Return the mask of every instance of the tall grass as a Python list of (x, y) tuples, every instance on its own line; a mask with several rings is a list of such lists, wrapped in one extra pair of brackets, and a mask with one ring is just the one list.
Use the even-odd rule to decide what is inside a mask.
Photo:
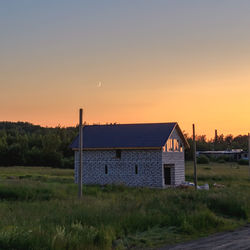
[[(248, 221), (250, 209), (250, 183), (245, 177), (245, 168), (235, 169), (226, 164), (220, 164), (220, 169), (216, 169), (216, 165), (208, 165), (211, 170), (207, 170), (208, 166), (203, 165), (197, 172), (205, 178), (207, 171), (210, 177), (222, 174), (229, 178), (221, 178), (218, 183), (225, 184), (225, 188), (219, 189), (213, 188), (209, 191), (201, 190), (196, 192), (192, 189), (167, 189), (163, 190), (143, 188), (127, 188), (123, 186), (84, 186), (84, 198), (80, 201), (76, 198), (77, 186), (69, 182), (70, 176), (68, 171), (64, 174), (60, 170), (39, 168), (37, 172), (29, 168), (18, 168), (18, 174), (14, 174), (14, 168), (4, 169), (0, 178), (0, 249), (125, 249), (131, 247), (151, 247), (166, 243), (171, 243), (204, 235), (215, 232), (234, 228)], [(187, 174), (191, 176), (191, 165), (188, 165)], [(8, 176), (16, 176), (10, 180)], [(40, 174), (43, 178), (36, 178)], [(20, 176), (29, 176), (24, 179)], [(240, 174), (236, 176), (235, 170)], [(208, 183), (213, 179), (208, 178)]]

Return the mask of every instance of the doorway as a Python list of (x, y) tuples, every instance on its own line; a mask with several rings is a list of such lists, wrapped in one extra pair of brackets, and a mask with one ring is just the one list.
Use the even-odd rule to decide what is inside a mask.
[(164, 181), (165, 185), (172, 185), (173, 183), (173, 176), (174, 164), (164, 164)]

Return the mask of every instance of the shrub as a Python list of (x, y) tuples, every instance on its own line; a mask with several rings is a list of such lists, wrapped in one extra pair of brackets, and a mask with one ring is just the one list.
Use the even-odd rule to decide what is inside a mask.
[(221, 163), (225, 163), (225, 160), (223, 159), (220, 159), (216, 162), (223, 164)]
[(225, 155), (221, 155), (223, 156), (218, 156), (220, 157), (216, 158), (216, 160), (218, 163), (222, 163), (229, 162), (231, 160), (230, 157), (229, 157)]
[(74, 169), (74, 157), (69, 157), (71, 158), (63, 158), (62, 161), (62, 168), (69, 169)]
[(32, 149), (27, 152), (25, 156), (26, 158), (26, 165), (31, 166), (38, 166), (43, 165), (42, 163), (43, 161), (43, 157), (42, 153), (39, 148), (35, 147), (32, 148)]
[(208, 157), (204, 155), (199, 155), (201, 156), (197, 157), (197, 163), (200, 164), (209, 164), (209, 158)]
[(239, 165), (248, 165), (249, 163), (249, 161), (244, 159), (240, 159), (238, 162)]
[(58, 167), (59, 169), (62, 165), (62, 155), (60, 153), (56, 152), (47, 152), (45, 153), (44, 153), (43, 157), (44, 165), (54, 167)]

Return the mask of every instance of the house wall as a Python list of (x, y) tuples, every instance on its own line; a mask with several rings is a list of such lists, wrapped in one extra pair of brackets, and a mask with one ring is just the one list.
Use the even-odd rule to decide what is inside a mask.
[[(176, 152), (172, 151), (168, 152), (168, 151), (163, 152), (162, 150), (162, 162), (163, 166), (165, 165), (163, 164), (175, 164), (174, 171), (171, 172), (171, 177), (173, 177), (172, 185), (179, 185), (183, 182), (185, 181), (185, 166), (184, 149), (183, 152)], [(180, 141), (181, 142), (182, 141), (178, 134), (179, 133), (175, 130), (174, 130), (168, 140), (176, 139)], [(164, 178), (163, 179), (163, 186), (164, 184)], [(164, 171), (164, 168), (161, 169)], [(164, 172), (163, 173), (163, 177), (164, 176)]]
[[(116, 158), (116, 150), (90, 150), (88, 151), (83, 151), (83, 184), (102, 184), (100, 185), (108, 184), (124, 184), (130, 186), (138, 186), (159, 187), (163, 187), (162, 156), (162, 150), (121, 150), (121, 159)], [(77, 182), (79, 159), (79, 152), (75, 150), (75, 181)], [(138, 174), (135, 174), (135, 165), (139, 166), (138, 167)], [(105, 164), (108, 168), (108, 174), (105, 174)]]

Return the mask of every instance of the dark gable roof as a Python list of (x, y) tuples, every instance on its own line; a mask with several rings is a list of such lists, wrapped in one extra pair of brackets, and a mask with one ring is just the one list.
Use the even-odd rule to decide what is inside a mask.
[[(160, 147), (164, 146), (164, 145), (174, 128), (177, 126), (179, 127), (177, 123), (150, 123), (148, 124), (129, 124), (107, 125), (88, 125), (83, 128), (83, 148), (91, 149), (95, 149), (126, 148), (151, 148)], [(73, 142), (70, 147), (74, 149), (78, 149), (79, 134)], [(182, 136), (182, 132), (179, 130)]]

